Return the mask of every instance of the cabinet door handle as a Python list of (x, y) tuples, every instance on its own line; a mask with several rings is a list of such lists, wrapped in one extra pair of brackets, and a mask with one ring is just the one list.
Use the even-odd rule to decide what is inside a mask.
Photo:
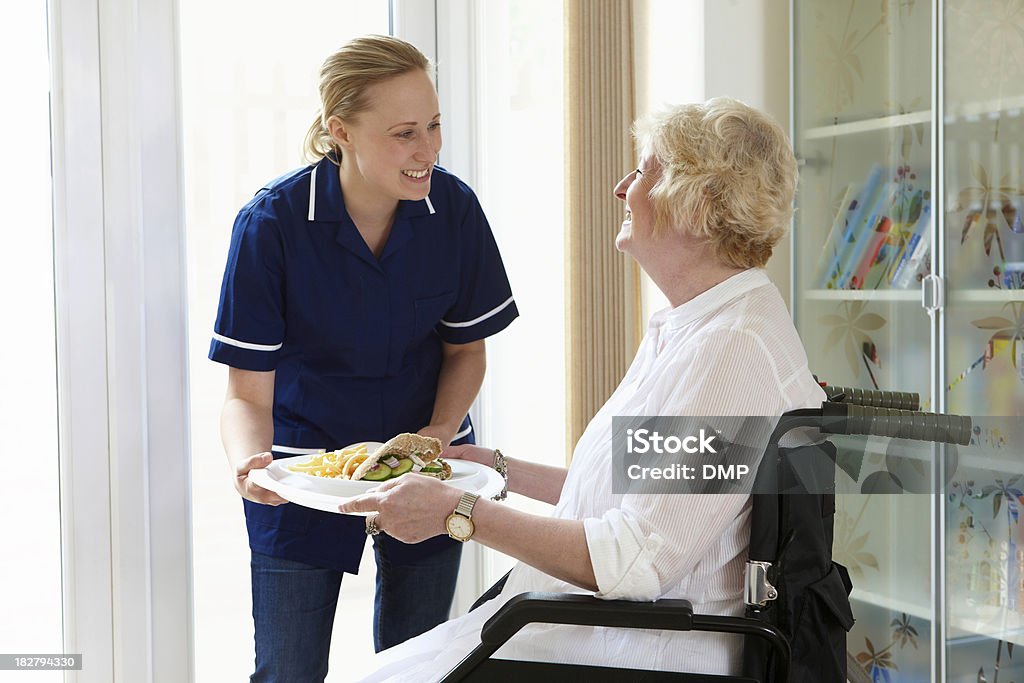
[(942, 281), (940, 277), (931, 273), (922, 278), (922, 305), (930, 315), (943, 306), (943, 292)]

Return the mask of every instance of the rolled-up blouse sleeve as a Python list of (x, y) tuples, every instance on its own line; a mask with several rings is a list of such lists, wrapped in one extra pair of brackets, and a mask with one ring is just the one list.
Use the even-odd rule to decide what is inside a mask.
[[(645, 601), (658, 599), (687, 576), (749, 505), (749, 495), (742, 493), (686, 494), (654, 494), (632, 493), (621, 496), (621, 506), (607, 510), (601, 517), (583, 520), (587, 543), (600, 598)], [(675, 372), (664, 373), (659, 387), (652, 388), (653, 403), (647, 406), (647, 415), (706, 416), (778, 415), (785, 409), (784, 386), (787, 378), (780, 377), (771, 353), (762, 340), (736, 329), (723, 329), (708, 336), (708, 342), (692, 354), (681, 358)], [(753, 395), (749, 388), (759, 389)]]
[(695, 495), (676, 494), (626, 496), (623, 507), (610, 509), (599, 518), (584, 519), (586, 539), (600, 598), (651, 601), (658, 599), (687, 575), (740, 513), (749, 496), (737, 494)]

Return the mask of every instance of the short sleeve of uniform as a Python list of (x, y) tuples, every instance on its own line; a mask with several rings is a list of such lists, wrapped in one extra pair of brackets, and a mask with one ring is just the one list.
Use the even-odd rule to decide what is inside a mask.
[(234, 224), (209, 355), (210, 359), (236, 368), (258, 371), (272, 371), (276, 366), (285, 335), (283, 250), (280, 238), (279, 221), (257, 198), (240, 212)]
[(497, 333), (509, 325), (519, 314), (495, 239), (478, 200), (469, 188), (459, 183), (456, 191), (465, 207), (461, 213), (459, 281), (457, 300), (444, 316), (436, 328), (442, 339), (448, 343), (462, 344), (480, 340)]

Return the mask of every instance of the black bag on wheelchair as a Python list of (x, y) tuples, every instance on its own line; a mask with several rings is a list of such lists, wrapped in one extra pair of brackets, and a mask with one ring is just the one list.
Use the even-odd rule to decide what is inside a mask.
[[(751, 539), (747, 566), (746, 615), (777, 627), (790, 643), (792, 655), (790, 681), (843, 682), (847, 680), (846, 635), (855, 623), (849, 598), (852, 586), (847, 569), (832, 560), (833, 524), (835, 509), (834, 481), (835, 445), (827, 442), (791, 449), (779, 449), (777, 466), (779, 493), (754, 494), (751, 518)], [(772, 661), (761, 642), (748, 638), (744, 648), (744, 674), (760, 680), (775, 680)], [(773, 466), (769, 460), (777, 455), (770, 450), (761, 468)]]

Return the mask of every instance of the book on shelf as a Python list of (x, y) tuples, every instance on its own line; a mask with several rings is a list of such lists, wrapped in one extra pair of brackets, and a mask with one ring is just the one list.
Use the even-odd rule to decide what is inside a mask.
[[(858, 229), (866, 218), (867, 207), (873, 200), (878, 191), (885, 170), (879, 165), (874, 165), (870, 171), (863, 187), (844, 212), (842, 203), (839, 212), (833, 224), (834, 231), (841, 219), (845, 224), (838, 238), (835, 242), (832, 255), (822, 274), (819, 285), (823, 289), (834, 289), (839, 287), (849, 260)], [(843, 204), (847, 199), (844, 195)]]
[[(816, 263), (823, 264), (824, 268), (818, 275), (819, 287), (826, 288), (829, 280), (829, 268), (833, 267), (833, 262), (838, 251), (843, 248), (843, 242), (847, 237), (848, 214), (854, 210), (857, 196), (855, 183), (850, 183), (846, 187), (839, 202), (837, 211), (819, 257)], [(836, 266), (839, 261), (835, 261)]]
[(906, 289), (912, 284), (926, 257), (930, 246), (930, 227), (931, 201), (924, 200), (918, 217), (895, 267), (890, 278), (890, 287), (897, 289)]
[(896, 217), (896, 224), (890, 236), (889, 243), (891, 247), (888, 253), (884, 268), (879, 282), (891, 283), (893, 273), (897, 267), (904, 253), (904, 249), (912, 237), (922, 211), (925, 195), (923, 190), (914, 191), (910, 188), (901, 198), (899, 204), (892, 213)]
[[(904, 181), (897, 172), (898, 189), (894, 194), (894, 199), (885, 212), (885, 216), (876, 228), (876, 236), (851, 281), (850, 289), (877, 289), (883, 285), (890, 285), (892, 273), (897, 266), (902, 255), (902, 249), (912, 237), (917, 221), (921, 213), (925, 194), (923, 190), (914, 190), (913, 184), (906, 181), (907, 167), (903, 167)], [(885, 232), (884, 236), (879, 236), (877, 232)]]
[(893, 183), (880, 183), (871, 199), (870, 204), (865, 206), (865, 212), (859, 224), (854, 226), (854, 238), (853, 247), (849, 249), (841, 267), (841, 274), (837, 281), (836, 289), (856, 289), (852, 282), (854, 276), (874, 239), (878, 226), (882, 221), (889, 208), (894, 203), (899, 187), (892, 187)]
[(870, 237), (867, 249), (850, 280), (850, 289), (861, 289), (871, 268), (876, 262), (893, 224), (892, 220), (887, 216), (882, 216)]
[(1024, 225), (1021, 220), (1021, 212), (1011, 203), (1007, 201), (1003, 205), (1002, 212), (1010, 231), (1003, 240), (1004, 260), (1001, 271), (1000, 277), (1002, 288), (1007, 289), (1024, 289)]
[(827, 238), (820, 262), (827, 263), (819, 278), (819, 286), (824, 289), (840, 289), (859, 290), (907, 286), (927, 257), (930, 210), (927, 191), (915, 188), (916, 175), (905, 165), (899, 166), (892, 175), (891, 181), (883, 181), (887, 170), (878, 164), (871, 168), (861, 190), (854, 194), (853, 185), (847, 187)]

